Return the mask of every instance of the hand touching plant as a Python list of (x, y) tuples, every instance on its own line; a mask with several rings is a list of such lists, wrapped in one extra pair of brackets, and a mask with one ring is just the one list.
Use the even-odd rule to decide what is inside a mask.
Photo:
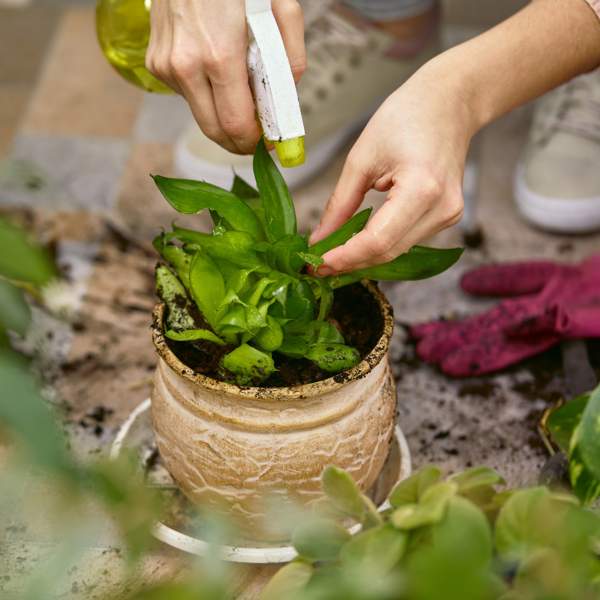
[[(208, 234), (175, 226), (155, 239), (154, 245), (167, 264), (159, 266), (156, 271), (157, 291), (167, 307), (166, 336), (173, 341), (194, 343), (200, 340), (233, 348), (224, 355), (220, 365), (222, 377), (243, 386), (263, 382), (276, 370), (273, 353), (310, 360), (323, 371), (334, 373), (350, 368), (360, 361), (359, 351), (345, 343), (344, 334), (329, 318), (335, 289), (364, 279), (418, 279), (432, 276), (450, 267), (460, 257), (461, 249), (442, 250), (418, 247), (390, 262), (371, 269), (361, 269), (339, 277), (319, 278), (308, 273), (307, 268), (320, 267), (323, 254), (346, 242), (365, 227), (371, 210), (361, 212), (312, 246), (298, 233), (294, 205), (284, 180), (261, 141), (254, 156), (254, 170), (258, 191), (236, 176), (231, 192), (203, 182), (154, 176), (154, 180), (167, 201), (179, 212), (189, 214), (209, 209), (214, 223), (213, 232)], [(200, 319), (193, 317), (199, 311)]]

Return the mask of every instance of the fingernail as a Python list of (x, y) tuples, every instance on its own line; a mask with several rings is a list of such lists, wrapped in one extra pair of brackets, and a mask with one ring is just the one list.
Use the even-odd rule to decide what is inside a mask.
[(320, 265), (316, 271), (316, 275), (320, 277), (327, 277), (332, 276), (335, 272), (332, 268), (327, 265)]

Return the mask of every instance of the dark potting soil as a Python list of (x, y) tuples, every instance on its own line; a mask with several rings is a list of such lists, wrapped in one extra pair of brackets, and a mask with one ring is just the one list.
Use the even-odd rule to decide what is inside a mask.
[[(374, 348), (383, 331), (383, 320), (377, 303), (368, 291), (359, 283), (335, 291), (333, 306), (329, 317), (339, 328), (347, 344), (356, 348), (363, 359)], [(222, 380), (223, 376), (219, 372), (219, 365), (223, 356), (235, 348), (231, 345), (221, 346), (207, 341), (189, 342), (179, 342), (167, 340), (168, 346), (181, 361), (197, 373)], [(281, 387), (299, 385), (319, 381), (330, 377), (334, 374), (323, 371), (309, 360), (289, 358), (275, 351), (273, 357), (277, 371), (262, 383), (262, 387)], [(206, 323), (199, 312), (193, 315), (199, 328), (207, 328)]]

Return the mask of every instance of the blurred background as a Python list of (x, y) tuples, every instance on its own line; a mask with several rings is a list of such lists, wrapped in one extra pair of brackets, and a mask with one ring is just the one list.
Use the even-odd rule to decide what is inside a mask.
[[(173, 144), (192, 119), (185, 103), (178, 97), (147, 94), (123, 81), (107, 63), (96, 42), (93, 2), (0, 0), (0, 216), (32, 233), (55, 260), (63, 280), (46, 296), (44, 306), (31, 309), (33, 325), (17, 346), (33, 359), (45, 397), (59, 414), (73, 454), (86, 461), (104, 456), (120, 425), (137, 405), (149, 396), (155, 359), (149, 331), (150, 315), (154, 303), (152, 238), (174, 215), (153, 185), (149, 173), (173, 175)], [(474, 239), (466, 239), (464, 225), (439, 234), (433, 245), (470, 245), (459, 265), (440, 277), (423, 282), (386, 285), (397, 319), (392, 365), (398, 381), (399, 420), (408, 439), (416, 467), (433, 461), (452, 471), (482, 463), (498, 468), (511, 484), (533, 483), (546, 455), (535, 429), (542, 411), (565, 392), (559, 354), (550, 354), (502, 374), (463, 381), (449, 381), (436, 371), (416, 361), (403, 324), (483, 309), (487, 302), (465, 297), (456, 284), (462, 272), (478, 263), (536, 257), (578, 261), (598, 247), (597, 237), (551, 236), (522, 224), (512, 203), (512, 176), (530, 124), (531, 107), (524, 107), (480, 133), (472, 165), (476, 176), (471, 191), (475, 203), (467, 233), (477, 233)], [(189, 568), (189, 559), (164, 546), (150, 545), (140, 566), (132, 574), (121, 550), (122, 539), (132, 540), (128, 524), (155, 514), (133, 483), (128, 511), (107, 492), (99, 507), (87, 497), (80, 473), (51, 484), (20, 463), (11, 463), (13, 437), (0, 430), (1, 499), (0, 598), (22, 597), (25, 586), (29, 598), (44, 599), (49, 575), (37, 571), (41, 559), (67, 564), (85, 549), (85, 561), (54, 578), (62, 597), (115, 598), (139, 585), (170, 579)], [(509, 16), (526, 2), (514, 0), (444, 0), (444, 36), (448, 45), (463, 40)], [(343, 163), (347, 147), (326, 171), (294, 194), (303, 230), (314, 227)], [(275, 569), (242, 567), (229, 576), (237, 598), (254, 598)], [(67, 530), (74, 539), (69, 556), (55, 556), (52, 550)], [(99, 468), (94, 476), (120, 487), (128, 475)], [(114, 530), (106, 527), (105, 506), (123, 507)], [(371, 192), (366, 203), (376, 205), (382, 198)]]

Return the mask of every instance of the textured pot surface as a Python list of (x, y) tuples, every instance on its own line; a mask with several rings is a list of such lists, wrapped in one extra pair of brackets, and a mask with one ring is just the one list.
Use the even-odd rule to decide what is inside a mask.
[(366, 284), (380, 306), (384, 323), (383, 333), (375, 347), (361, 363), (352, 369), (320, 382), (288, 388), (242, 388), (194, 373), (171, 352), (163, 336), (163, 306), (159, 305), (154, 313), (153, 340), (159, 356), (152, 397), (152, 416), (159, 450), (168, 469), (183, 491), (193, 502), (225, 513), (235, 520), (245, 534), (256, 539), (277, 539), (284, 535), (265, 516), (265, 499), (274, 499), (279, 508), (288, 501), (310, 505), (322, 498), (320, 476), (324, 467), (334, 464), (350, 472), (363, 491), (374, 483), (385, 461), (393, 433), (396, 399), (395, 388), (388, 364), (388, 346), (393, 326), (391, 307), (374, 285)]

